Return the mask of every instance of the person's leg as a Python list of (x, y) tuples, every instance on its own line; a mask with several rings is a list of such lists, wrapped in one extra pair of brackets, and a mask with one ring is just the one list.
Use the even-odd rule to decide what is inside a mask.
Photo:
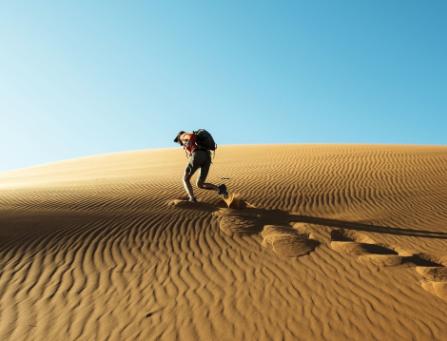
[(191, 176), (185, 169), (185, 173), (183, 179), (183, 184), (186, 191), (188, 195), (188, 197), (190, 201), (194, 201), (195, 199), (193, 192), (192, 186), (190, 182)]
[(197, 186), (200, 188), (209, 190), (213, 190), (217, 191), (219, 195), (228, 195), (227, 190), (225, 185), (220, 185), (218, 186), (211, 183), (209, 183), (205, 182), (207, 176), (209, 172), (209, 169), (211, 165), (211, 154), (208, 152), (201, 152), (200, 155), (201, 160), (200, 175), (197, 180)]
[(183, 184), (186, 191), (188, 195), (190, 201), (195, 201), (195, 199), (192, 186), (190, 182), (191, 178), (195, 172), (198, 168), (197, 161), (194, 157), (194, 156), (195, 155), (191, 156), (188, 164), (185, 170), (183, 178)]
[(213, 190), (218, 191), (219, 189), (219, 187), (211, 183), (209, 183), (205, 182), (207, 176), (209, 171), (210, 165), (210, 163), (205, 163), (200, 169), (200, 174), (197, 180), (197, 186), (202, 189)]
[(209, 152), (200, 150), (194, 152), (186, 169), (183, 180), (185, 188), (191, 201), (195, 201), (195, 199), (190, 181), (192, 176), (199, 167), (200, 169), (200, 174), (197, 180), (197, 186), (202, 189), (213, 190), (217, 191), (219, 195), (224, 195), (224, 197), (228, 195), (226, 187), (224, 184), (218, 186), (211, 183), (206, 183), (205, 181), (208, 174), (211, 163), (211, 156)]
[(217, 191), (219, 195), (223, 195), (225, 199), (226, 198), (228, 197), (228, 193), (227, 190), (226, 185), (222, 184), (218, 186), (211, 183), (208, 183), (204, 182), (208, 173), (209, 167), (210, 166), (207, 167), (202, 167), (201, 170), (200, 175), (197, 182), (197, 186), (200, 188), (209, 190), (213, 190)]

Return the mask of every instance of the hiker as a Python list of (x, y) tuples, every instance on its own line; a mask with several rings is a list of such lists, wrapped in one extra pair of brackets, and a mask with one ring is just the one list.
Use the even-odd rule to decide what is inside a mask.
[(197, 202), (190, 181), (196, 170), (200, 168), (200, 174), (196, 183), (199, 188), (204, 189), (217, 191), (219, 195), (226, 197), (228, 196), (226, 185), (222, 184), (218, 186), (211, 183), (205, 182), (211, 163), (211, 151), (214, 151), (217, 147), (210, 133), (203, 129), (199, 129), (199, 130), (191, 132), (180, 131), (174, 140), (175, 143), (179, 143), (184, 149), (189, 159), (189, 161), (184, 172), (183, 181), (184, 187), (188, 195), (190, 202)]

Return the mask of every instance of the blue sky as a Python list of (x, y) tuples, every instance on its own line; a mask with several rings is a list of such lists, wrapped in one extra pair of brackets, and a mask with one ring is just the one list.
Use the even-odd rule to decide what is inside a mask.
[(298, 1), (126, 1), (5, 1), (0, 4), (0, 171), (70, 158), (118, 151), (173, 146), (172, 140), (178, 130), (189, 130), (204, 127), (211, 131), (219, 144), (272, 143), (364, 143), (447, 144), (447, 1), (382, 0)]

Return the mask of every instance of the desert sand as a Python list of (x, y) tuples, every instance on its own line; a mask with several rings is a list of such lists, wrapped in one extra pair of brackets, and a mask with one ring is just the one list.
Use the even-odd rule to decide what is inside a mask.
[(355, 340), (447, 340), (447, 147), (370, 145), (251, 145), (247, 146), (222, 146), (218, 148), (208, 180), (215, 183), (226, 183), (235, 198), (226, 203), (214, 193), (196, 189), (199, 204), (185, 202), (181, 178), (187, 160), (181, 149), (162, 149), (95, 156), (34, 167), (0, 174), (0, 340)]

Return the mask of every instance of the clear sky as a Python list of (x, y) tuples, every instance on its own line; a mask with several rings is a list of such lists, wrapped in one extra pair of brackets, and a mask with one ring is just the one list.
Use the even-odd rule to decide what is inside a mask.
[(172, 140), (178, 130), (191, 130), (203, 127), (211, 131), (219, 144), (272, 143), (364, 143), (447, 144), (447, 0), (386, 0), (266, 1), (18, 1), (0, 2), (0, 171), (82, 156), (119, 151), (174, 146)]

